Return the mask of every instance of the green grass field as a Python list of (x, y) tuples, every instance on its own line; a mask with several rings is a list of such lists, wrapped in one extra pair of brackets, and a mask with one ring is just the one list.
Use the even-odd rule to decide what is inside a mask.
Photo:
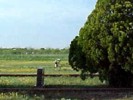
[[(46, 74), (80, 74), (80, 72), (77, 72), (72, 69), (69, 65), (67, 61), (61, 61), (61, 69), (55, 68), (54, 65), (54, 61), (24, 61), (16, 60), (18, 61), (12, 60), (1, 60), (0, 63), (0, 73), (10, 73), (8, 74), (17, 73), (35, 73), (37, 72), (37, 68), (40, 67), (44, 68)], [(89, 86), (102, 85), (104, 84), (100, 82), (98, 78), (92, 78), (94, 79), (88, 78), (88, 79), (84, 81), (79, 77), (67, 77), (61, 76), (63, 77), (46, 77), (45, 80), (46, 85), (67, 85), (67, 86), (71, 85), (84, 86)], [(35, 85), (36, 81), (36, 77), (0, 77), (0, 83), (1, 87), (20, 87), (31, 87)]]
[[(50, 55), (29, 55), (8, 55), (4, 56), (0, 55), (0, 73), (4, 73), (8, 74), (15, 73), (36, 73), (38, 67), (40, 67), (44, 68), (46, 74), (80, 74), (80, 72), (77, 72), (72, 69), (69, 65), (67, 59), (68, 61), (68, 56), (67, 54), (59, 55), (50, 54)], [(92, 78), (88, 78), (88, 79), (83, 81), (80, 77), (68, 77), (62, 76), (60, 77), (45, 77), (44, 82), (45, 82), (45, 86), (50, 86), (54, 87), (56, 86), (74, 87), (78, 87), (76, 88), (85, 87), (90, 87), (101, 86), (106, 85), (99, 80), (98, 77)], [(10, 88), (19, 87), (23, 88), (34, 87), (36, 83), (36, 77), (0, 77), (0, 88)], [(19, 93), (21, 92), (10, 92), (2, 91), (4, 92), (0, 92), (0, 100), (40, 100), (45, 100), (45, 97), (43, 93), (40, 93), (40, 95), (34, 94), (30, 95), (25, 92)], [(62, 59), (61, 60), (61, 69), (54, 68), (54, 60), (58, 58)], [(74, 100), (72, 99), (67, 99), (63, 97), (58, 100)], [(132, 100), (129, 98), (125, 98), (127, 99), (116, 99), (119, 100)], [(73, 99), (76, 100), (80, 100), (78, 99)], [(54, 100), (56, 99), (51, 99)]]

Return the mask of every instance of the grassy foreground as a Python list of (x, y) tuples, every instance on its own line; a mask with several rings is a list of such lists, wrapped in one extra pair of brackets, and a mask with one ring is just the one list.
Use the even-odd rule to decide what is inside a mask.
[[(67, 59), (67, 55), (47, 55), (39, 56), (35, 55), (31, 55), (28, 57), (27, 55), (23, 56), (17, 55), (13, 55), (15, 56), (7, 56), (3, 59), (2, 55), (0, 58), (0, 73), (36, 73), (38, 67), (41, 67), (45, 69), (45, 73), (48, 74), (78, 74), (81, 72), (77, 72), (73, 70), (72, 70), (68, 63)], [(57, 86), (76, 87), (91, 87), (104, 85), (106, 85), (99, 81), (98, 77), (91, 79), (93, 78), (88, 78), (88, 79), (84, 81), (79, 78), (81, 77), (54, 77), (46, 77), (44, 80), (46, 86)], [(62, 97), (57, 99), (48, 97), (45, 96), (44, 93), (34, 94), (29, 94), (25, 91), (26, 92), (9, 92), (4, 91), (0, 92), (0, 100), (80, 100), (77, 96), (81, 97), (84, 95), (68, 93), (72, 95), (72, 98), (68, 96), (62, 96)], [(0, 77), (0, 88), (10, 88), (17, 87), (21, 88), (34, 87), (36, 83), (36, 77)], [(62, 57), (61, 64), (61, 69), (54, 68), (54, 60), (59, 57)], [(132, 100), (133, 98), (132, 96), (128, 96), (125, 94), (121, 99), (117, 98), (116, 99), (114, 98), (111, 100)], [(95, 100), (95, 97), (91, 99), (94, 100)], [(85, 96), (89, 94), (84, 94)], [(106, 99), (102, 98), (104, 99), (102, 100), (108, 100)], [(39, 58), (36, 58), (37, 57)]]
[[(0, 73), (36, 73), (38, 67), (41, 67), (45, 69), (44, 73), (45, 72), (47, 74), (80, 74), (80, 72), (75, 72), (77, 71), (72, 70), (67, 61), (61, 61), (61, 69), (55, 68), (54, 67), (54, 62), (52, 61), (16, 61), (6, 60), (8, 61), (3, 60), (1, 61), (0, 62)], [(88, 79), (84, 81), (79, 78), (81, 77), (65, 77), (61, 76), (63, 77), (46, 77), (45, 80), (45, 84), (48, 85), (65, 85), (69, 86), (70, 85), (84, 86), (91, 86), (102, 85), (104, 84), (99, 81), (98, 77), (93, 79), (89, 78)], [(1, 87), (33, 87), (35, 85), (36, 81), (36, 77), (0, 77), (0, 83)]]

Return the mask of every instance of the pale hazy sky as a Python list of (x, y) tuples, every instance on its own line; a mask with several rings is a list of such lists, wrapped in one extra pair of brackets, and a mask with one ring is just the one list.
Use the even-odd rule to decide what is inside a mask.
[(91, 13), (95, 6), (97, 0), (0, 0), (0, 47), (6, 48), (21, 47), (42, 48), (63, 48), (68, 47), (70, 43), (73, 39), (78, 33), (80, 29), (84, 24), (89, 14)]

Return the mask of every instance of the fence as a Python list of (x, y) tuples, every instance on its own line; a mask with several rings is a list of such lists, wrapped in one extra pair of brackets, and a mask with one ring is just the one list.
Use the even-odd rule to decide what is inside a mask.
[[(25, 74), (8, 74), (2, 73), (1, 72), (0, 77), (4, 76), (2, 77), (37, 77), (36, 80), (36, 87), (43, 87), (44, 85), (44, 77), (58, 77), (62, 76), (73, 77), (78, 77), (81, 75), (79, 74), (47, 74), (43, 73), (45, 72), (43, 68), (38, 68), (37, 71), (37, 73)], [(99, 75), (97, 74), (88, 74), (88, 76), (93, 76), (94, 77)]]

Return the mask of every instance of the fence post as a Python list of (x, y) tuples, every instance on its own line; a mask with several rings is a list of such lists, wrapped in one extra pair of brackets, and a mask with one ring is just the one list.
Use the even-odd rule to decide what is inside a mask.
[(43, 87), (44, 85), (44, 69), (41, 67), (40, 66), (37, 70), (37, 78), (36, 87)]

